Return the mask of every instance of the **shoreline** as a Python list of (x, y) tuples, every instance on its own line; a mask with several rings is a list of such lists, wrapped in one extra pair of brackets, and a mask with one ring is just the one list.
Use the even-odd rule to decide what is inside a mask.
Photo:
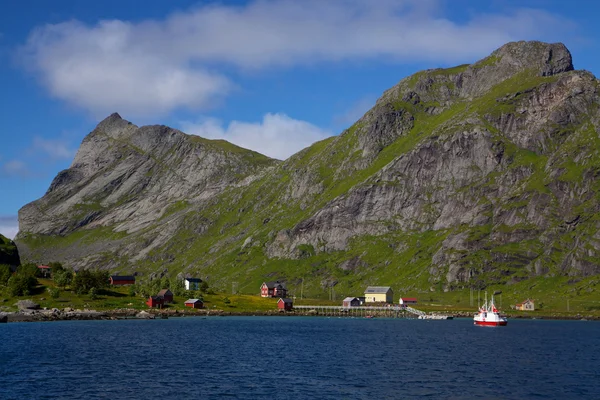
[[(353, 318), (347, 315), (327, 314), (321, 314), (313, 312), (285, 312), (277, 310), (257, 311), (252, 312), (228, 311), (211, 309), (181, 310), (152, 310), (120, 309), (104, 311), (85, 309), (84, 310), (67, 308), (61, 310), (56, 308), (51, 310), (22, 310), (14, 312), (0, 312), (0, 323), (17, 322), (41, 322), (83, 320), (114, 320), (137, 319), (162, 319), (188, 317), (258, 316), (300, 316)], [(508, 319), (571, 320), (595, 321), (600, 320), (599, 316), (577, 314), (572, 316), (556, 315), (522, 315), (506, 314)], [(445, 314), (456, 318), (473, 318), (473, 313), (456, 312)], [(411, 316), (399, 318), (416, 319)], [(386, 318), (386, 315), (374, 316)]]

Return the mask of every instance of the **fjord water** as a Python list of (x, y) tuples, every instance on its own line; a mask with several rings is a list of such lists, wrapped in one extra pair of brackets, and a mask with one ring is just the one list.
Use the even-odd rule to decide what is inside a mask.
[(261, 398), (284, 399), (448, 398), (457, 399), (483, 398), (516, 399), (544, 398), (549, 399), (600, 398), (600, 382), (597, 368), (600, 362), (600, 323), (580, 321), (511, 320), (506, 328), (473, 327), (472, 320), (431, 321), (396, 319), (367, 319), (304, 317), (192, 317), (163, 320), (73, 321), (46, 323), (13, 323), (0, 325), (0, 399), (136, 399), (165, 398), (174, 399)]

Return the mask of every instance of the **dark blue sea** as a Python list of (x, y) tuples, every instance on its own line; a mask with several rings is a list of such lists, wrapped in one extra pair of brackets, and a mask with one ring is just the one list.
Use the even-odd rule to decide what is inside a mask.
[(441, 321), (307, 317), (188, 317), (163, 320), (75, 321), (36, 323), (12, 323), (0, 325), (0, 399), (219, 399), (224, 398), (257, 399), (408, 399), (415, 398), (458, 399), (600, 399), (600, 322), (576, 321), (511, 320), (506, 328), (477, 327), (468, 319)]

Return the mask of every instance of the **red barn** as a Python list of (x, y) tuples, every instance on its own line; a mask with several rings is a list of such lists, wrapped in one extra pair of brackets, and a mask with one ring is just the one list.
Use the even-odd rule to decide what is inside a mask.
[(157, 296), (163, 298), (165, 304), (169, 303), (173, 303), (173, 293), (168, 289), (164, 289), (160, 291)]
[(146, 303), (149, 307), (154, 308), (162, 308), (164, 305), (164, 299), (158, 296), (150, 296)]
[(121, 285), (131, 285), (135, 284), (135, 276), (122, 276), (112, 275), (114, 276), (110, 276), (110, 284), (114, 286)]
[(287, 294), (287, 289), (284, 283), (277, 281), (270, 282), (264, 282), (261, 286), (261, 297), (280, 297), (284, 298)]
[(288, 298), (280, 298), (277, 303), (278, 308), (279, 310), (290, 311), (293, 309), (293, 303), (292, 299)]
[(189, 299), (185, 301), (184, 305), (187, 307), (196, 308), (194, 309), (199, 309), (203, 308), (203, 301), (199, 299)]

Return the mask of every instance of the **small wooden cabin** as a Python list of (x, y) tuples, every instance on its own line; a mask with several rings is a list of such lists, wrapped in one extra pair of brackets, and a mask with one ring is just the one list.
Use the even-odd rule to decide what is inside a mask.
[(146, 303), (150, 308), (163, 308), (164, 304), (164, 299), (158, 296), (150, 296)]
[(197, 309), (199, 309), (203, 308), (203, 301), (199, 299), (189, 299), (184, 302), (184, 304), (185, 306)]
[(360, 301), (358, 298), (354, 297), (348, 297), (343, 300), (343, 306), (344, 308), (348, 308), (353, 307), (360, 306)]
[(278, 309), (284, 311), (292, 311), (293, 309), (293, 300), (289, 298), (280, 298), (277, 303)]
[(174, 298), (173, 293), (169, 290), (171, 289), (163, 289), (156, 295), (159, 297), (163, 298), (165, 304), (169, 303), (173, 303)]
[(400, 298), (399, 304), (402, 305), (406, 305), (417, 304), (417, 298), (407, 297), (403, 297), (405, 298)]

